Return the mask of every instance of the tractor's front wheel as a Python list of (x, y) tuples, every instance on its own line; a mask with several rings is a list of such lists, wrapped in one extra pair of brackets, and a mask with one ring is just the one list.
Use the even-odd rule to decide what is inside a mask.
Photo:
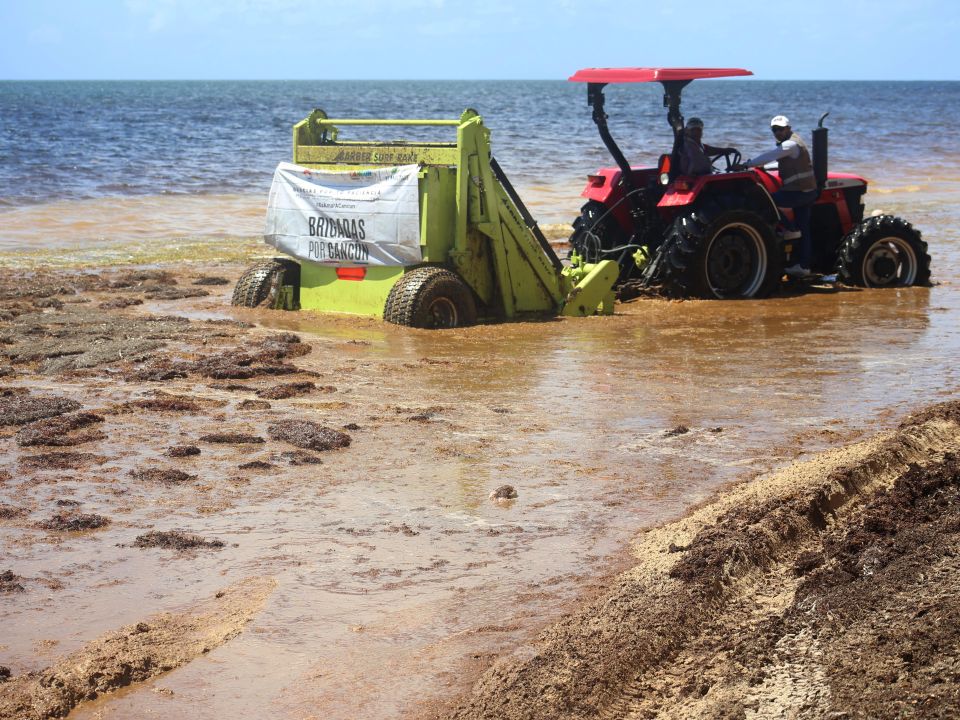
[(739, 209), (710, 211), (705, 209), (697, 209), (681, 215), (672, 224), (663, 246), (663, 256), (659, 267), (660, 281), (668, 295), (724, 299), (753, 298), (767, 297), (775, 289), (782, 275), (783, 259), (773, 228), (756, 212)]
[(837, 270), (840, 278), (845, 284), (866, 287), (896, 287), (929, 284), (931, 258), (927, 253), (927, 246), (920, 234), (911, 224), (900, 218), (888, 215), (882, 215), (865, 219), (841, 241), (837, 257)]
[(257, 307), (264, 304), (273, 305), (281, 286), (286, 285), (299, 286), (299, 275), (300, 267), (295, 261), (279, 258), (257, 262), (242, 274), (235, 287), (232, 296), (232, 306)]
[(471, 325), (476, 322), (477, 312), (472, 291), (458, 275), (448, 269), (436, 266), (424, 266), (412, 270), (404, 274), (391, 289), (385, 304), (384, 319), (395, 324), (413, 327), (430, 329), (459, 327)]

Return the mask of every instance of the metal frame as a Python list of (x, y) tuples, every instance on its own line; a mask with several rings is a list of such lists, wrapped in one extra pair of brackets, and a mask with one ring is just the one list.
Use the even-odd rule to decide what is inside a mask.
[[(420, 164), (419, 187), (421, 242), (424, 264), (444, 265), (456, 271), (477, 296), (488, 316), (510, 319), (527, 312), (588, 315), (600, 310), (611, 314), (618, 267), (610, 260), (591, 266), (564, 268), (490, 151), (490, 134), (476, 110), (466, 109), (459, 119), (368, 119), (330, 118), (319, 108), (293, 127), (293, 162), (301, 166), (332, 170), (362, 170), (385, 165)], [(334, 268), (301, 261), (301, 308), (380, 315), (389, 290), (408, 268), (370, 268), (363, 282), (338, 278)], [(350, 126), (380, 126), (406, 128), (420, 126), (456, 128), (456, 142), (364, 141), (340, 141), (340, 128)]]

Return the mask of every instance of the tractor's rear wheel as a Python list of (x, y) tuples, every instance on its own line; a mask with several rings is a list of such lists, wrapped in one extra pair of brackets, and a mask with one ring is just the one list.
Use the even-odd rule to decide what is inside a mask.
[(296, 288), (299, 284), (299, 266), (295, 261), (279, 258), (257, 262), (243, 273), (235, 286), (232, 297), (232, 305), (248, 307), (257, 307), (265, 304), (273, 305), (281, 286), (293, 284)]
[(472, 291), (456, 273), (438, 266), (424, 266), (412, 270), (404, 274), (391, 289), (385, 304), (384, 319), (392, 323), (412, 327), (434, 329), (468, 326), (476, 322), (477, 312)]
[(837, 270), (840, 278), (845, 284), (866, 287), (897, 287), (929, 284), (931, 258), (927, 252), (927, 246), (920, 234), (911, 224), (900, 218), (888, 214), (865, 219), (841, 241), (837, 257)]
[(709, 209), (697, 209), (678, 216), (672, 225), (663, 246), (663, 256), (659, 266), (659, 281), (668, 295), (724, 299), (753, 298), (767, 297), (776, 288), (782, 275), (783, 259), (773, 228), (758, 213), (748, 210), (719, 208), (713, 211)]
[(606, 206), (597, 201), (591, 200), (582, 206), (580, 215), (572, 223), (573, 231), (569, 240), (571, 253), (575, 252), (588, 263), (595, 263), (607, 259), (617, 260), (621, 268), (618, 284), (625, 282), (633, 276), (638, 276), (640, 272), (635, 263), (624, 255), (625, 251), (611, 253), (607, 251), (629, 244), (629, 237)]

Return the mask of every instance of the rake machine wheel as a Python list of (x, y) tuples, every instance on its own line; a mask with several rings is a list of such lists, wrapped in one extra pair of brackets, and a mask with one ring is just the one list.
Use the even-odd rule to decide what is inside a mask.
[(231, 302), (234, 306), (257, 307), (266, 304), (272, 306), (282, 285), (286, 284), (299, 285), (299, 265), (294, 261), (278, 258), (257, 262), (242, 274), (234, 289)]
[(477, 316), (476, 304), (471, 290), (457, 274), (445, 268), (436, 266), (426, 266), (416, 268), (404, 274), (391, 289), (385, 304), (384, 319), (392, 323), (411, 327), (432, 329), (461, 327), (475, 324)]
[(891, 215), (881, 215), (866, 219), (858, 225), (842, 241), (838, 250), (836, 267), (839, 277), (845, 284), (864, 287), (898, 287), (929, 284), (931, 259), (927, 251), (927, 244), (921, 239), (921, 233), (905, 220)]

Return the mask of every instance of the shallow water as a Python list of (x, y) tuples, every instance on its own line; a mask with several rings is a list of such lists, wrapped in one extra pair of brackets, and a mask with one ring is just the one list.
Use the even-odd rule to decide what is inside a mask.
[[(63, 589), (6, 598), (3, 660), (17, 672), (38, 667), (110, 629), (207, 597), (236, 578), (271, 574), (280, 584), (265, 608), (241, 636), (174, 673), (76, 711), (73, 717), (212, 718), (245, 714), (279, 717), (374, 718), (397, 716), (417, 702), (458, 691), (490, 654), (519, 647), (612, 566), (637, 530), (677, 516), (721, 486), (891, 423), (914, 407), (958, 394), (959, 296), (953, 284), (893, 291), (822, 291), (759, 302), (634, 302), (612, 317), (484, 326), (437, 334), (299, 312), (235, 311), (236, 316), (275, 328), (296, 330), (315, 343), (315, 351), (296, 362), (338, 388), (335, 394), (291, 402), (291, 408), (327, 424), (358, 423), (350, 449), (324, 455), (324, 465), (282, 469), (234, 481), (237, 463), (269, 454), (205, 446), (202, 457), (179, 466), (200, 474), (209, 490), (151, 488), (129, 482), (126, 471), (157, 455), (173, 436), (186, 441), (210, 429), (211, 417), (146, 417), (138, 424), (124, 418), (125, 440), (103, 445), (113, 459), (88, 478), (41, 472), (29, 493), (47, 507), (54, 498), (71, 497), (115, 519), (111, 528), (54, 541), (43, 531), (4, 529), (0, 567), (64, 583)], [(166, 551), (125, 548), (143, 530), (177, 527), (226, 540), (227, 549), (184, 557)], [(227, 404), (218, 427), (262, 434), (273, 413), (238, 413)], [(164, 389), (232, 403), (236, 395), (177, 380)], [(96, 392), (100, 403), (125, 399), (132, 389), (103, 382)], [(518, 488), (518, 500), (497, 505), (487, 495), (504, 482)], [(92, 389), (52, 382), (49, 387), (81, 398)], [(211, 314), (225, 300), (214, 297), (196, 311)], [(680, 424), (690, 432), (669, 435)]]
[[(289, 468), (236, 482), (237, 451), (213, 448), (183, 467), (202, 474), (214, 489), (173, 493), (129, 485), (127, 471), (160, 453), (156, 437), (196, 437), (211, 418), (146, 418), (122, 442), (104, 443), (112, 458), (91, 481), (48, 473), (27, 492), (45, 506), (66, 495), (116, 519), (109, 529), (54, 541), (42, 531), (0, 527), (0, 568), (63, 583), (64, 588), (5, 597), (1, 662), (17, 672), (38, 668), (105, 631), (209, 596), (234, 579), (266, 573), (280, 582), (265, 609), (241, 636), (172, 674), (74, 712), (76, 718), (213, 718), (239, 716), (351, 718), (396, 717), (417, 702), (458, 692), (493, 653), (518, 648), (617, 562), (637, 530), (678, 516), (721, 486), (870, 431), (889, 427), (911, 409), (960, 394), (960, 210), (960, 161), (937, 150), (936, 133), (926, 133), (920, 162), (898, 166), (878, 155), (876, 137), (861, 139), (852, 168), (872, 180), (867, 208), (902, 215), (921, 229), (930, 246), (935, 287), (882, 291), (839, 290), (825, 285), (808, 293), (755, 302), (639, 301), (620, 306), (614, 317), (504, 324), (433, 333), (310, 313), (232, 310), (226, 289), (208, 299), (149, 304), (145, 309), (201, 317), (234, 316), (271, 328), (297, 330), (316, 347), (296, 364), (319, 372), (336, 394), (289, 403), (294, 411), (331, 424), (359, 424), (350, 449), (324, 456), (324, 465)], [(45, 260), (110, 264), (166, 251), (165, 260), (232, 259), (238, 243), (248, 252), (261, 224), (262, 195), (206, 186), (206, 194), (84, 194), (50, 203), (13, 202), (0, 213), (0, 260), (9, 270)], [(562, 159), (549, 146), (531, 154), (536, 172), (520, 173), (519, 189), (539, 217), (561, 223), (577, 212), (580, 175), (602, 161), (592, 148)], [(227, 549), (183, 558), (164, 551), (117, 548), (148, 528), (182, 527), (229, 542)], [(185, 381), (168, 388), (228, 402), (220, 422), (262, 434), (269, 417), (234, 410), (235, 396)], [(136, 389), (104, 381), (94, 388), (51, 381), (45, 390), (108, 402), (126, 400)], [(505, 482), (518, 488), (518, 500), (497, 505), (487, 495)], [(515, 158), (521, 153), (522, 135), (495, 130)], [(882, 140), (896, 139), (898, 123), (888, 119)], [(755, 118), (743, 113), (730, 121), (746, 128)], [(836, 165), (856, 154), (837, 149)], [(418, 422), (411, 415), (433, 409), (433, 416)], [(287, 117), (274, 131), (288, 138)]]

